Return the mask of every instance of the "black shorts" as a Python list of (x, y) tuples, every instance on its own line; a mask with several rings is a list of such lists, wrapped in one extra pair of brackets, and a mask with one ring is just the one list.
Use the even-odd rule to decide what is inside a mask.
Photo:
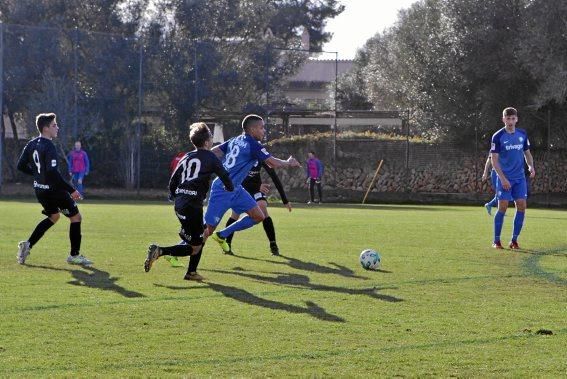
[(42, 205), (43, 209), (42, 213), (49, 217), (60, 212), (67, 217), (72, 217), (78, 214), (79, 212), (77, 205), (68, 192), (63, 190), (50, 190), (46, 191), (36, 191), (36, 195), (38, 202)]
[(195, 206), (187, 205), (181, 208), (175, 208), (175, 212), (181, 225), (180, 236), (184, 241), (193, 246), (202, 245), (203, 243), (204, 225), (203, 214), (203, 210), (202, 206)]
[(250, 186), (243, 186), (243, 187), (254, 199), (257, 202), (261, 200), (268, 202), (265, 194), (261, 192), (257, 186), (252, 187)]

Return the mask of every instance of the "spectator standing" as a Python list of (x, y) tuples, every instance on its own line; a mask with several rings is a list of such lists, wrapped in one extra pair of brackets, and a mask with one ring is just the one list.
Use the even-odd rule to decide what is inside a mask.
[(314, 203), (314, 187), (317, 186), (317, 189), (319, 198), (317, 203), (322, 203), (322, 194), (321, 181), (324, 171), (324, 167), (320, 160), (315, 155), (314, 151), (310, 151), (308, 154), (308, 159), (306, 163), (306, 168), (307, 182), (309, 185), (310, 201), (308, 201), (308, 204)]
[(73, 184), (79, 193), (84, 197), (84, 177), (89, 174), (90, 170), (90, 161), (88, 155), (85, 150), (82, 149), (81, 141), (76, 141), (74, 144), (74, 149), (68, 154), (67, 159), (68, 163), (69, 171)]

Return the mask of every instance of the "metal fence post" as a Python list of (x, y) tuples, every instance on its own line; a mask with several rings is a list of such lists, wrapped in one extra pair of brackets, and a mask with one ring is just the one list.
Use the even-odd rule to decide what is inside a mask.
[(141, 119), (143, 96), (142, 79), (143, 81), (143, 45), (140, 40), (139, 53), (139, 72), (138, 95), (138, 113), (136, 129), (136, 148), (137, 152), (136, 171), (136, 185), (137, 195), (141, 194), (140, 193), (140, 187), (141, 165)]
[(2, 191), (3, 181), (3, 162), (4, 148), (3, 143), (4, 145), (5, 128), (4, 124), (3, 89), (3, 58), (4, 42), (3, 44), (4, 36), (4, 24), (0, 22), (0, 192)]
[(74, 30), (73, 40), (74, 44), (73, 51), (74, 77), (74, 87), (73, 85), (74, 93), (74, 119), (73, 123), (72, 136), (73, 142), (77, 140), (78, 134), (78, 51), (79, 35), (79, 31), (76, 26)]
[(334, 102), (334, 119), (333, 146), (333, 160), (336, 165), (337, 150), (336, 146), (337, 134), (337, 100), (338, 78), (338, 52), (335, 52), (335, 69)]

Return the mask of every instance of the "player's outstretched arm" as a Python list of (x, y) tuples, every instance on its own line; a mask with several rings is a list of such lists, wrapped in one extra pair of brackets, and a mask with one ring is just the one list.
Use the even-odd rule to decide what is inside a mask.
[(217, 145), (217, 146), (212, 147), (210, 151), (214, 153), (219, 159), (222, 159), (224, 155), (224, 153), (220, 146), (222, 145)]
[(300, 164), (294, 157), (290, 156), (287, 160), (283, 160), (272, 156), (271, 156), (264, 161), (272, 168), (293, 167), (298, 167), (302, 166)]
[[(285, 205), (289, 203), (282, 184), (275, 170), (263, 162), (262, 165), (271, 178), (279, 194), (283, 204)], [(287, 208), (291, 211), (291, 206)]]

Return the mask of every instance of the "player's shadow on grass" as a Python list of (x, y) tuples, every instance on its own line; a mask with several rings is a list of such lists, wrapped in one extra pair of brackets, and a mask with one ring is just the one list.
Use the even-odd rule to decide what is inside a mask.
[(305, 275), (282, 273), (273, 273), (278, 276), (274, 277), (261, 275), (251, 273), (239, 268), (234, 271), (212, 270), (206, 270), (208, 271), (239, 276), (258, 281), (264, 283), (268, 283), (303, 288), (320, 291), (328, 291), (338, 293), (353, 295), (365, 295), (375, 299), (390, 302), (401, 302), (403, 299), (388, 295), (377, 293), (381, 288), (374, 287), (370, 288), (355, 289), (333, 286), (322, 285), (311, 283), (309, 277)]
[[(203, 283), (208, 285), (213, 291), (221, 293), (224, 296), (246, 304), (262, 307), (275, 310), (279, 310), (297, 314), (307, 314), (324, 321), (337, 322), (346, 322), (343, 318), (329, 313), (323, 308), (319, 306), (315, 303), (310, 301), (305, 301), (306, 307), (302, 307), (262, 298), (247, 291), (239, 288), (206, 281)], [(163, 287), (174, 290), (187, 290), (187, 287), (175, 286), (168, 286), (157, 284), (153, 284), (158, 287)]]
[[(259, 261), (282, 265), (286, 265), (292, 268), (300, 270), (324, 274), (332, 274), (339, 275), (344, 277), (361, 279), (364, 280), (370, 279), (367, 277), (356, 275), (356, 273), (351, 269), (333, 262), (329, 262), (329, 264), (335, 267), (324, 266), (316, 263), (299, 260), (299, 259), (282, 255), (277, 256), (286, 260), (285, 262), (278, 260), (261, 259), (257, 258), (241, 256), (235, 254), (234, 256), (239, 259)], [(389, 273), (389, 271), (380, 271), (382, 272)]]
[(68, 272), (73, 276), (74, 280), (68, 282), (68, 284), (79, 286), (84, 286), (97, 289), (111, 291), (115, 292), (125, 297), (131, 298), (138, 297), (145, 297), (145, 295), (134, 291), (128, 290), (121, 286), (116, 284), (119, 278), (120, 277), (112, 277), (108, 272), (92, 267), (81, 267), (81, 269), (67, 269), (38, 265), (26, 264), (28, 267), (44, 269), (56, 271), (63, 271)]

